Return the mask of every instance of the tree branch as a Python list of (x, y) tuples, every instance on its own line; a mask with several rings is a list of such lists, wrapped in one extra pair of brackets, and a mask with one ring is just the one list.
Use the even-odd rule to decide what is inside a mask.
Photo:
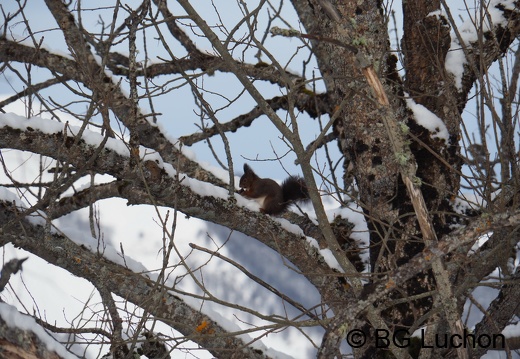
[[(53, 54), (44, 49), (37, 49), (19, 44), (0, 38), (0, 61), (15, 61), (28, 63), (48, 69), (52, 72), (61, 73), (65, 77), (82, 83), (99, 93), (98, 97), (109, 101), (108, 105), (116, 115), (125, 125), (129, 126), (128, 119), (131, 118), (130, 113), (134, 104), (123, 94), (120, 88), (113, 84), (109, 76), (98, 79), (87, 76), (84, 72), (79, 70), (79, 64), (65, 57)], [(152, 125), (142, 117), (140, 122), (133, 128), (139, 132), (139, 140), (143, 146), (156, 150), (166, 162), (170, 163), (176, 168), (194, 178), (203, 179), (224, 187), (223, 182), (212, 174), (204, 169), (196, 162), (186, 157), (179, 149), (178, 145), (168, 140), (157, 126)]]
[[(294, 107), (303, 112), (307, 113), (314, 118), (326, 113), (330, 114), (331, 110), (327, 103), (327, 95), (309, 95), (305, 93), (299, 93), (297, 94), (291, 94)], [(242, 127), (249, 127), (253, 121), (264, 114), (260, 106), (255, 106), (255, 108), (249, 112), (220, 125), (223, 132), (235, 132)], [(189, 146), (218, 134), (216, 126), (209, 128), (205, 128), (202, 132), (178, 138), (182, 143)], [(281, 96), (266, 100), (268, 105), (272, 107), (275, 111), (280, 109), (289, 110), (288, 101), (287, 96)]]
[[(174, 328), (190, 339), (198, 343), (219, 358), (232, 358), (238, 352), (245, 353), (246, 357), (255, 358), (267, 358), (264, 354), (246, 346), (243, 341), (232, 336), (223, 328), (204, 314), (186, 305), (183, 300), (162, 289), (161, 285), (152, 280), (108, 260), (76, 244), (61, 234), (49, 233), (19, 217), (16, 213), (18, 210), (1, 201), (0, 206), (0, 222), (11, 224), (3, 227), (3, 231), (0, 235), (0, 244), (5, 245), (9, 242), (32, 253), (49, 262), (93, 283), (95, 286), (114, 293), (147, 310), (158, 319), (164, 321), (170, 325), (174, 324)], [(203, 321), (207, 323), (213, 334), (209, 335), (196, 331)]]
[[(315, 285), (325, 299), (337, 302), (345, 299), (342, 285), (337, 281), (323, 281), (324, 277), (338, 278), (338, 274), (327, 265), (317, 250), (298, 234), (291, 233), (283, 229), (280, 224), (268, 216), (250, 211), (219, 198), (199, 195), (189, 187), (190, 179), (181, 174), (180, 183), (169, 175), (152, 161), (144, 161), (142, 171), (138, 168), (130, 169), (129, 158), (105, 148), (93, 164), (83, 169), (102, 174), (109, 174), (121, 180), (116, 185), (120, 197), (127, 199), (129, 204), (150, 204), (174, 208), (188, 215), (219, 224), (253, 237), (278, 252), (299, 268), (302, 273)], [(13, 148), (33, 152), (69, 163), (74, 166), (85, 165), (85, 160), (91, 157), (95, 149), (81, 140), (73, 147), (69, 147), (70, 143), (64, 133), (47, 134), (34, 130), (22, 132), (8, 127), (0, 127), (0, 148)], [(245, 222), (243, 218), (250, 218)], [(115, 190), (112, 186), (109, 190)]]

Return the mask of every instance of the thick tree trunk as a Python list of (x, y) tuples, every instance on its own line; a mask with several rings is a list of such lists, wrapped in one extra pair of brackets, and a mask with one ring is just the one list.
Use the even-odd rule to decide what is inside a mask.
[[(361, 70), (360, 58), (369, 59), (384, 86), (396, 122), (408, 125), (411, 131), (413, 154), (418, 165), (417, 175), (423, 183), (421, 187), (427, 208), (434, 214), (450, 209), (450, 197), (457, 192), (459, 185), (457, 171), (461, 168), (457, 140), (460, 124), (460, 117), (456, 106), (443, 106), (454, 87), (430, 88), (447, 82), (440, 79), (447, 76), (443, 68), (444, 58), (450, 43), (449, 30), (437, 17), (425, 17), (439, 7), (439, 3), (407, 2), (405, 9), (406, 23), (412, 35), (405, 38), (407, 78), (403, 87), (396, 72), (396, 58), (390, 52), (387, 25), (380, 2), (374, 0), (361, 3), (349, 2), (334, 5), (342, 21), (330, 20), (320, 8), (320, 2), (312, 2), (313, 8), (305, 2), (294, 2), (308, 33), (321, 39), (313, 41), (312, 45), (328, 90), (338, 105), (346, 97), (350, 98), (334, 126), (340, 149), (346, 158), (345, 171), (350, 165), (359, 191), (359, 195), (371, 233), (370, 263), (373, 274), (387, 272), (405, 263), (424, 248), (423, 242), (412, 204), (400, 177), (399, 168), (387, 129), (382, 120), (383, 112)], [(432, 139), (429, 132), (413, 121), (403, 99), (404, 89), (433, 112), (445, 120), (452, 137), (449, 142)], [(432, 307), (432, 299), (428, 297), (419, 301), (401, 304), (387, 309), (385, 317), (389, 326), (394, 329), (407, 328)], [(396, 298), (420, 294), (433, 289), (433, 280), (428, 273), (424, 273), (403, 288), (404, 292), (391, 294)], [(441, 235), (447, 232), (449, 221), (442, 215), (433, 215), (434, 228)], [(366, 347), (364, 357), (375, 356), (375, 347)], [(324, 39), (335, 39), (348, 46), (344, 47)], [(455, 163), (455, 169), (448, 167), (444, 163)], [(417, 25), (419, 19), (423, 21), (423, 26)], [(358, 51), (350, 51), (352, 46)]]

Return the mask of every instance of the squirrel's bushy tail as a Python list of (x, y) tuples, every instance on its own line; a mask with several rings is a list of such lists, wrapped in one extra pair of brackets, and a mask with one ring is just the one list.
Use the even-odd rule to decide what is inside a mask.
[(309, 199), (309, 195), (307, 187), (302, 177), (296, 176), (291, 176), (282, 182), (282, 191), (285, 204), (296, 201), (304, 201)]

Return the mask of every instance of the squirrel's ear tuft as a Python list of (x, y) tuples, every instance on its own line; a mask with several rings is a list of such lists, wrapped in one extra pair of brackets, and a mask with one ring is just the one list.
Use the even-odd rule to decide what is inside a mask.
[(253, 172), (250, 166), (246, 163), (244, 163), (244, 168), (243, 166), (244, 172), (244, 173)]

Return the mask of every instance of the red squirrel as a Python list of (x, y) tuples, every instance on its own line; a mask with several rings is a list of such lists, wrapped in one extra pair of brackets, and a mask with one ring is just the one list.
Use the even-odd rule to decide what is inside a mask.
[(244, 174), (241, 178), (239, 183), (240, 189), (239, 194), (243, 195), (244, 197), (257, 200), (261, 206), (260, 211), (265, 214), (279, 214), (286, 210), (289, 205), (296, 201), (304, 201), (309, 199), (308, 190), (302, 177), (295, 176), (291, 176), (284, 180), (281, 186), (273, 180), (268, 178), (261, 178), (255, 174), (249, 165), (244, 164)]

